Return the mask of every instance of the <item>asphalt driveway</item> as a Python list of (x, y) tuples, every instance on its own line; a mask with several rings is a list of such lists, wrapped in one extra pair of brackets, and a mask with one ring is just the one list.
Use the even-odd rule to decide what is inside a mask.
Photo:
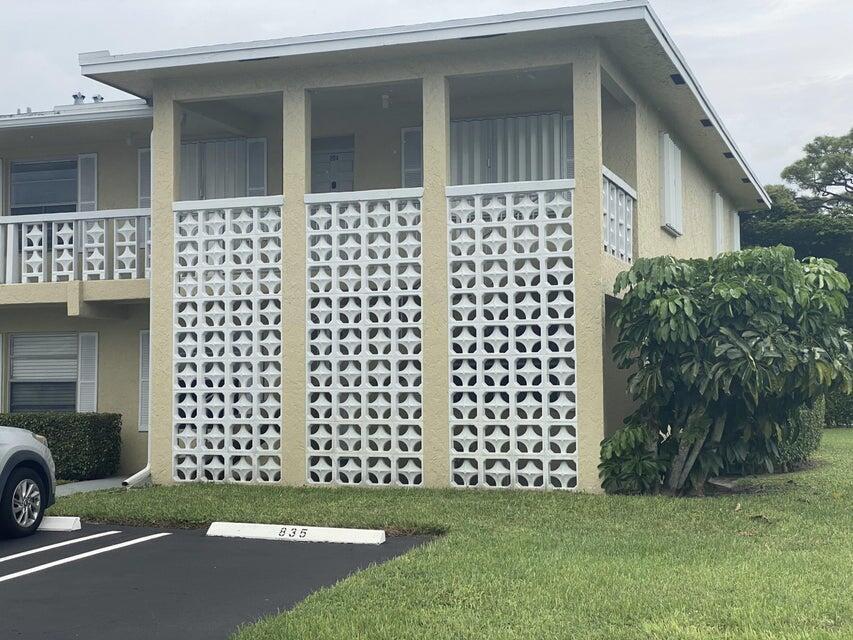
[(203, 530), (184, 530), (95, 525), (84, 525), (83, 530), (70, 533), (42, 533), (20, 540), (0, 540), (0, 639), (9, 640), (18, 638), (59, 640), (74, 639), (202, 639), (227, 638), (239, 625), (291, 608), (312, 592), (369, 566), (391, 559), (428, 540), (424, 537), (393, 537), (378, 546), (248, 540), (206, 537)]

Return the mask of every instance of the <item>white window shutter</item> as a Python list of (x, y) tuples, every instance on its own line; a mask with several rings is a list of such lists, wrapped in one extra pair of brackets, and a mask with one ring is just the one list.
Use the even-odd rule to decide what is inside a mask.
[(78, 156), (78, 211), (97, 211), (97, 154), (82, 154)]
[(662, 227), (674, 235), (680, 235), (684, 234), (683, 223), (683, 215), (681, 161), (681, 152), (668, 133), (663, 132), (661, 136), (660, 148), (661, 158), (661, 197)]
[(714, 236), (714, 254), (717, 255), (726, 251), (725, 237), (725, 222), (726, 216), (724, 202), (721, 194), (714, 192), (713, 197)]
[(77, 385), (78, 389), (77, 412), (92, 412), (97, 411), (98, 358), (98, 334), (94, 332), (79, 333), (78, 368), (78, 374)]
[(247, 185), (246, 192), (247, 196), (264, 196), (267, 192), (267, 142), (265, 138), (254, 138), (246, 140), (247, 148), (246, 159), (247, 167), (246, 171), (247, 181)]
[(731, 233), (731, 251), (741, 251), (741, 237), (740, 216), (739, 211), (735, 210), (731, 212), (731, 220), (732, 224)]
[(422, 172), (423, 166), (423, 150), (422, 127), (412, 127), (401, 129), (401, 168), (402, 172), (401, 183), (403, 188), (417, 187), (421, 187), (423, 183), (423, 176)]
[(150, 331), (140, 331), (139, 374), (139, 408), (138, 412), (139, 418), (139, 431), (148, 431), (149, 427), (149, 410), (150, 394), (149, 390), (150, 370)]
[(138, 149), (138, 208), (151, 208), (151, 186), (152, 182), (151, 163), (151, 149)]

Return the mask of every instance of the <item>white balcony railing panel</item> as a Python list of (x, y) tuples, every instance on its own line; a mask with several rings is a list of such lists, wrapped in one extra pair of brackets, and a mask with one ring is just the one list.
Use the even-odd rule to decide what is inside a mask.
[(603, 219), (602, 224), (604, 251), (610, 255), (629, 263), (633, 261), (633, 242), (634, 220), (637, 196), (636, 191), (622, 179), (604, 166), (602, 172), (602, 197)]
[(123, 209), (119, 210), (0, 217), (0, 284), (6, 284), (143, 278), (148, 277), (150, 268), (150, 209)]

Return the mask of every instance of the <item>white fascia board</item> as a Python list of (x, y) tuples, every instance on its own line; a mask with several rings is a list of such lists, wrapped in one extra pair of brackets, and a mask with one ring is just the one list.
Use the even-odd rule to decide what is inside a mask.
[(646, 22), (660, 44), (685, 81), (686, 85), (692, 92), (710, 121), (719, 134), (745, 174), (750, 180), (752, 185), (768, 208), (773, 204), (769, 196), (754, 172), (748, 164), (711, 104), (698, 81), (671, 37), (651, 7), (647, 5)]
[(559, 28), (644, 19), (648, 0), (623, 0), (619, 1), (552, 9), (411, 25), (237, 43), (138, 53), (111, 55), (108, 50), (79, 54), (79, 62), (83, 76), (91, 76), (104, 73), (127, 72), (226, 62), (240, 62), (270, 58), (279, 58), (377, 47), (434, 42), (467, 38), (475, 38)]
[(128, 100), (124, 101), (107, 102), (81, 105), (72, 105), (55, 107), (53, 111), (25, 114), (14, 114), (6, 116), (0, 116), (0, 129), (6, 129), (53, 125), (98, 122), (135, 119), (151, 119), (153, 115), (152, 108), (143, 100)]

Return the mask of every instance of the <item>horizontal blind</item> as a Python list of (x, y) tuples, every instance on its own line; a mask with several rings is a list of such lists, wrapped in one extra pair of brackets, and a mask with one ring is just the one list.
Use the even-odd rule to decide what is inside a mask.
[(12, 382), (23, 381), (61, 381), (76, 382), (78, 370), (77, 356), (78, 352), (77, 335), (72, 333), (66, 334), (20, 334), (12, 336), (10, 342), (10, 378)]

